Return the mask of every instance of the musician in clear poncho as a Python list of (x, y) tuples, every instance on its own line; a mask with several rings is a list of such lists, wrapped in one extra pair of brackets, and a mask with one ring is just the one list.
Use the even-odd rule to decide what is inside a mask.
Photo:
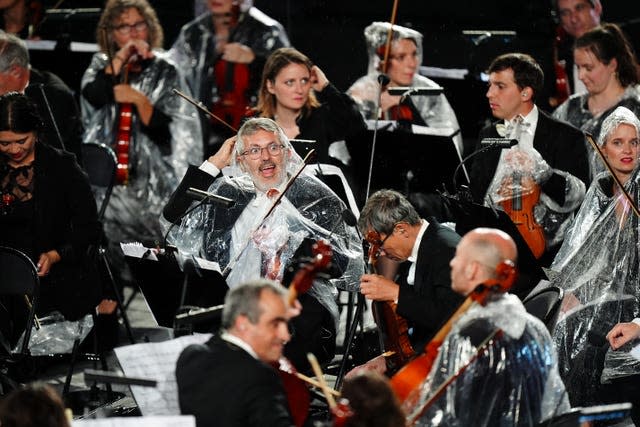
[[(321, 361), (330, 361), (335, 351), (335, 331), (338, 312), (335, 300), (337, 289), (356, 290), (363, 270), (363, 258), (361, 242), (354, 227), (348, 226), (342, 216), (347, 207), (333, 192), (316, 178), (303, 172), (286, 188), (288, 180), (302, 167), (303, 163), (278, 125), (269, 118), (248, 119), (239, 131), (238, 136), (227, 140), (216, 154), (211, 156), (199, 169), (192, 165), (164, 210), (164, 219), (179, 225), (169, 232), (169, 241), (177, 246), (184, 256), (195, 255), (218, 263), (229, 287), (261, 277), (287, 282), (288, 268), (298, 269), (294, 262), (300, 255), (309, 255), (309, 244), (323, 238), (330, 243), (333, 254), (330, 280), (318, 276), (307, 294), (300, 297), (303, 308), (300, 319), (293, 322), (294, 332), (292, 341), (286, 347), (285, 354), (300, 369), (306, 368), (306, 352), (312, 350)], [(185, 194), (190, 186), (232, 199), (236, 203), (230, 208), (213, 205), (199, 206), (186, 214), (191, 202)], [(220, 176), (220, 169), (231, 164), (231, 176)], [(279, 194), (284, 196), (266, 218)]]
[[(640, 284), (638, 274), (640, 263), (638, 255), (638, 218), (608, 172), (603, 172), (595, 177), (578, 214), (552, 266), (557, 273), (552, 283), (564, 289), (565, 295), (559, 319), (553, 333), (559, 354), (560, 372), (566, 385), (573, 406), (582, 406), (611, 401), (625, 401), (629, 399), (616, 400), (616, 393), (629, 376), (640, 374), (640, 362), (629, 355), (627, 347), (617, 351), (610, 350), (604, 336), (617, 322), (628, 322), (639, 315)], [(598, 142), (604, 155), (636, 206), (639, 200), (638, 149), (640, 122), (632, 112), (624, 107), (618, 107), (604, 120)], [(634, 396), (640, 396), (637, 390)]]
[[(392, 38), (386, 72), (390, 81), (381, 94), (378, 76), (383, 71), (385, 48), (390, 26), (389, 22), (374, 22), (364, 30), (369, 60), (367, 74), (359, 79), (349, 88), (348, 93), (356, 102), (365, 119), (375, 119), (379, 93), (380, 95), (380, 106), (383, 114), (382, 119), (402, 120), (413, 124), (437, 128), (446, 128), (455, 133), (454, 142), (460, 154), (463, 152), (462, 137), (459, 132), (460, 128), (455, 113), (444, 94), (433, 96), (427, 95), (405, 96), (391, 96), (386, 89), (392, 87), (424, 87), (429, 88), (440, 87), (435, 82), (419, 74), (419, 67), (422, 63), (422, 34), (414, 30), (397, 25), (393, 25)], [(410, 111), (409, 117), (404, 113), (395, 114), (401, 111)]]
[[(475, 303), (457, 319), (439, 349), (437, 357), (426, 380), (406, 400), (404, 405), (410, 425), (431, 426), (533, 426), (569, 409), (564, 388), (557, 371), (556, 356), (548, 330), (542, 322), (528, 313), (518, 298), (508, 293), (495, 293), (489, 295), (483, 305)], [(515, 243), (506, 233), (493, 229), (474, 229), (462, 238), (451, 262), (452, 289), (460, 294), (469, 295), (478, 285), (507, 278), (517, 254)]]
[[(105, 7), (97, 33), (100, 51), (94, 55), (82, 79), (81, 113), (84, 129), (83, 142), (101, 143), (114, 148), (118, 137), (119, 107), (123, 103), (132, 103), (132, 112), (128, 157), (124, 162), (129, 168), (128, 183), (114, 187), (105, 217), (105, 231), (112, 244), (117, 245), (122, 241), (160, 242), (162, 235), (158, 218), (163, 206), (185, 172), (188, 164), (200, 162), (202, 158), (201, 131), (196, 109), (173, 94), (172, 89), (186, 90), (175, 64), (162, 51), (162, 29), (154, 11), (146, 0), (110, 0)], [(140, 66), (139, 72), (130, 71), (126, 84), (120, 80), (128, 64), (137, 60)], [(111, 50), (112, 62), (108, 59)]]

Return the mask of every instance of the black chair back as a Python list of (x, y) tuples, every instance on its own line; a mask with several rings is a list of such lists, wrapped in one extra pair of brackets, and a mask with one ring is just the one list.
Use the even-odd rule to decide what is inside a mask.
[(526, 311), (541, 320), (547, 327), (550, 332), (552, 331), (558, 318), (559, 312), (564, 295), (564, 293), (562, 289), (556, 286), (551, 286), (539, 290), (527, 296), (523, 301)]
[[(115, 154), (112, 149), (104, 144), (92, 143), (86, 143), (82, 145), (82, 157), (84, 169), (89, 176), (89, 180), (94, 190), (94, 196), (96, 196), (96, 202), (99, 207), (98, 216), (101, 221), (103, 219), (115, 181), (115, 177), (117, 165), (117, 159)], [(100, 193), (95, 189), (101, 189)]]
[(0, 246), (0, 271), (2, 271), (2, 277), (0, 280), (0, 295), (8, 295), (17, 296), (24, 295), (30, 298), (30, 304), (28, 318), (26, 324), (24, 338), (20, 352), (23, 355), (29, 355), (28, 346), (36, 308), (36, 303), (39, 287), (39, 280), (36, 267), (28, 256), (22, 252), (13, 248)]

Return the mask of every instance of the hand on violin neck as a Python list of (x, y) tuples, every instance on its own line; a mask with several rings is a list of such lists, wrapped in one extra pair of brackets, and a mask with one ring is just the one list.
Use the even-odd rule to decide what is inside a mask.
[(139, 39), (131, 39), (116, 52), (115, 58), (118, 58), (126, 64), (133, 61), (136, 62), (140, 60), (149, 59), (153, 57), (153, 53), (149, 44), (145, 40)]
[(399, 287), (395, 282), (380, 275), (374, 274), (366, 274), (361, 276), (360, 291), (367, 299), (375, 301), (397, 301), (399, 296)]
[(387, 90), (386, 90), (381, 93), (380, 106), (382, 110), (382, 111), (386, 111), (392, 107), (398, 105), (399, 105), (401, 98), (400, 96), (394, 96), (389, 94)]
[(114, 86), (113, 90), (114, 92), (114, 98), (117, 103), (130, 103), (136, 106), (137, 113), (142, 123), (146, 126), (150, 123), (151, 117), (153, 113), (153, 105), (146, 95), (140, 91), (127, 84), (119, 84)]

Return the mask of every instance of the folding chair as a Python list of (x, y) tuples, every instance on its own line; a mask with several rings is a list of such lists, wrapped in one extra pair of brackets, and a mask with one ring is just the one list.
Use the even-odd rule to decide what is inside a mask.
[[(98, 217), (99, 221), (103, 221), (104, 216), (115, 182), (115, 177), (117, 166), (117, 159), (113, 150), (104, 144), (92, 143), (86, 143), (82, 145), (82, 156), (84, 169), (88, 175), (98, 206)], [(119, 288), (116, 283), (106, 256), (106, 250), (102, 244), (97, 248), (100, 261), (105, 271), (118, 305), (128, 337), (132, 344), (135, 343), (130, 324)]]
[(533, 292), (526, 297), (523, 301), (523, 304), (528, 312), (542, 321), (547, 327), (550, 332), (552, 331), (558, 318), (559, 312), (564, 295), (564, 290), (556, 286), (550, 286)]

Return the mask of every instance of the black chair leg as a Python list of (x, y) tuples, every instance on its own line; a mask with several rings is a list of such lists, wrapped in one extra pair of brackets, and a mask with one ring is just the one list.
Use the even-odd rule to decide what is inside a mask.
[(120, 291), (116, 283), (113, 275), (108, 261), (106, 257), (105, 249), (101, 246), (98, 250), (100, 258), (107, 273), (109, 282), (110, 282), (118, 307), (124, 323), (126, 332), (131, 344), (135, 344), (135, 339), (134, 339), (129, 319), (123, 301)]
[(357, 293), (357, 300), (356, 309), (347, 334), (345, 337), (344, 352), (336, 378), (334, 389), (336, 390), (340, 390), (346, 371), (353, 342), (356, 332), (358, 324), (362, 324), (363, 311), (365, 304), (365, 300), (363, 294)]

